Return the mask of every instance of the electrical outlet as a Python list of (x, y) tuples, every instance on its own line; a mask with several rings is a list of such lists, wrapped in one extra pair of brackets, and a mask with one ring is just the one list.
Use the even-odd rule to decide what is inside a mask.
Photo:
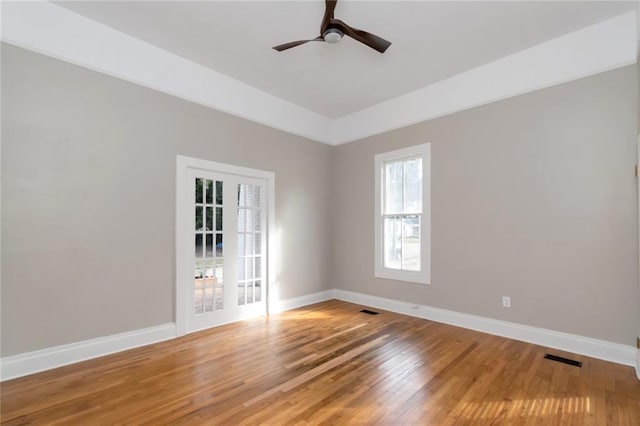
[(503, 307), (510, 308), (511, 306), (511, 298), (508, 296), (503, 296), (502, 299), (502, 303)]

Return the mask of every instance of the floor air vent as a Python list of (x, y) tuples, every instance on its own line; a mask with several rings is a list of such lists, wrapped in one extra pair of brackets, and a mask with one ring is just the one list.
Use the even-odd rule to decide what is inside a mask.
[(577, 361), (562, 357), (553, 355), (551, 354), (546, 354), (543, 358), (563, 363), (574, 366), (581, 367), (582, 367), (582, 362)]
[(371, 315), (378, 315), (379, 313), (377, 312), (365, 309), (361, 310), (360, 312)]

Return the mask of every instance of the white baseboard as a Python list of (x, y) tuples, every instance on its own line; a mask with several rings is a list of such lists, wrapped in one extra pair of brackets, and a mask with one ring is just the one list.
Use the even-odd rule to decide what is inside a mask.
[(35, 373), (118, 352), (170, 339), (176, 337), (176, 328), (174, 323), (161, 325), (147, 328), (58, 346), (2, 358), (0, 360), (0, 380), (3, 381)]
[(327, 291), (318, 292), (293, 298), (272, 302), (269, 308), (269, 313), (276, 313), (301, 307), (333, 299), (334, 295), (333, 294), (334, 290), (325, 290)]
[[(270, 307), (271, 314), (333, 299), (336, 299), (466, 328), (605, 360), (625, 365), (634, 366), (640, 380), (640, 352), (634, 347), (581, 336), (463, 313), (342, 290), (333, 289), (275, 302)], [(0, 381), (11, 379), (142, 346), (155, 343), (176, 337), (176, 327), (174, 323), (162, 325), (79, 342), (6, 357), (0, 359)]]
[[(130, 349), (171, 339), (177, 337), (177, 332), (175, 323), (162, 325), (73, 343), (21, 354), (0, 358), (0, 382), (55, 368)], [(275, 302), (269, 310), (273, 313), (280, 312), (332, 299), (333, 295), (333, 289)]]
[[(437, 308), (424, 305), (418, 305), (406, 302), (337, 289), (334, 289), (334, 298), (349, 302), (373, 307), (412, 316), (483, 332), (587, 356), (630, 366), (636, 366), (636, 349), (631, 346), (535, 327)], [(640, 371), (639, 365), (636, 370)]]

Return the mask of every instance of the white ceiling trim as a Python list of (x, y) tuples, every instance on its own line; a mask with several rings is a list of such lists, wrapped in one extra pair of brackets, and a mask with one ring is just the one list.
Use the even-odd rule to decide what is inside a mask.
[(297, 135), (324, 142), (329, 141), (330, 119), (262, 91), (210, 69), (49, 2), (2, 2), (2, 41), (34, 51), (200, 104)]
[(638, 26), (635, 12), (631, 12), (560, 37), (404, 95), (337, 119), (332, 120), (181, 57), (48, 2), (1, 2), (2, 41), (47, 55), (281, 130), (332, 145), (341, 144), (470, 108), (635, 63), (638, 49)]
[(345, 143), (485, 104), (635, 63), (637, 59), (637, 21), (635, 11), (625, 14), (565, 35), (460, 74), (402, 96), (384, 102), (335, 120), (333, 139), (335, 144)]

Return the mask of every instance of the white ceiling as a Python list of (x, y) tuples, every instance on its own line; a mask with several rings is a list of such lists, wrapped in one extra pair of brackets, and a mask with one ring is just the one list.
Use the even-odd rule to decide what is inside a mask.
[(132, 36), (246, 83), (254, 87), (330, 118), (338, 118), (407, 93), (562, 35), (635, 9), (638, 2), (463, 2), (339, 1), (335, 16), (354, 26), (371, 32), (394, 42), (383, 56), (349, 38), (336, 45), (312, 43), (279, 53), (271, 49), (273, 45), (317, 36), (324, 7), (323, 0), (290, 2), (276, 1), (145, 2), (141, 1), (97, 2), (56, 2), (66, 8)]

